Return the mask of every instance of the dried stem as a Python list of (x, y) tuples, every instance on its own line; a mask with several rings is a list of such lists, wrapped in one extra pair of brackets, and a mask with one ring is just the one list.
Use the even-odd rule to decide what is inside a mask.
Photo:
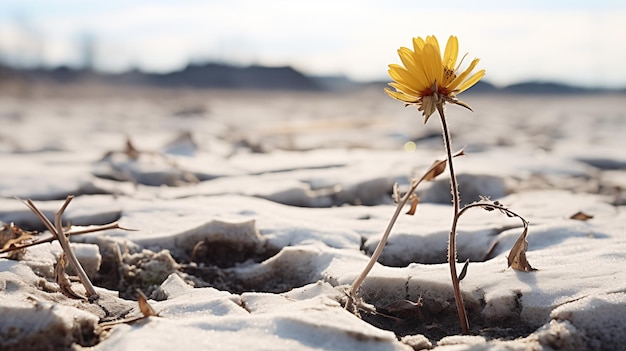
[[(100, 226), (96, 226), (78, 230), (73, 230), (65, 231), (65, 234), (69, 236), (79, 235), (91, 233), (113, 229), (119, 229), (129, 231), (133, 231), (136, 229), (132, 229), (121, 227), (118, 222), (115, 222)], [(54, 241), (56, 238), (55, 234), (49, 236), (41, 238), (31, 242), (20, 245), (13, 245), (5, 249), (0, 249), (0, 254), (26, 248), (40, 244)]]
[(398, 203), (395, 211), (381, 239), (371, 257), (367, 265), (361, 273), (355, 280), (348, 291), (348, 296), (354, 299), (357, 291), (379, 258), (387, 241), (391, 231), (400, 213), (421, 180), (419, 181), (413, 181), (409, 190), (405, 195)]
[(65, 235), (62, 225), (62, 216), (65, 210), (73, 198), (73, 196), (68, 196), (65, 202), (59, 211), (55, 215), (55, 222), (56, 228), (52, 224), (34, 204), (30, 199), (25, 203), (30, 210), (34, 212), (47, 228), (58, 240), (62, 248), (68, 259), (70, 264), (77, 274), (87, 293), (89, 299), (97, 298), (98, 296), (95, 289), (71, 248), (68, 239)]
[(57, 232), (57, 237), (60, 244), (67, 256), (70, 264), (78, 275), (79, 279), (85, 288), (89, 298), (97, 296), (97, 292), (95, 290), (86, 273), (71, 249), (69, 241), (64, 232), (62, 225), (62, 216), (65, 210), (73, 198), (71, 194), (66, 199), (65, 203), (63, 205), (55, 215), (55, 221)]
[(484, 208), (490, 210), (496, 209), (511, 217), (518, 217), (523, 223), (523, 225), (526, 229), (530, 223), (520, 215), (513, 211), (497, 203), (497, 200), (496, 203), (482, 202), (476, 202), (466, 205), (461, 209), (457, 215), (458, 218), (465, 213), (469, 209), (477, 207)]
[[(355, 280), (348, 291), (348, 296), (355, 301), (357, 291), (379, 258), (387, 241), (393, 227), (400, 213), (420, 183), (426, 180), (430, 180), (443, 171), (441, 167), (446, 165), (446, 160), (435, 161), (419, 180), (413, 180), (409, 189), (405, 195), (398, 202), (396, 209), (381, 239), (371, 257), (367, 265), (361, 273)], [(448, 157), (454, 157), (463, 155), (463, 149), (453, 155), (448, 155)]]
[(457, 308), (459, 319), (463, 333), (469, 333), (469, 324), (460, 288), (459, 279), (456, 270), (457, 257), (456, 252), (456, 229), (459, 216), (460, 204), (460, 199), (457, 181), (453, 165), (453, 161), (451, 145), (451, 139), (447, 123), (444, 112), (443, 104), (437, 104), (437, 109), (439, 113), (442, 127), (443, 138), (446, 151), (449, 170), (453, 205), (454, 209), (454, 217), (449, 235), (448, 248), (448, 260), (453, 288)]

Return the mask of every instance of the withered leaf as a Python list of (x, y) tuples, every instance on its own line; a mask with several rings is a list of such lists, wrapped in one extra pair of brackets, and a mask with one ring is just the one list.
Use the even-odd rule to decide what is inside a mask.
[(430, 181), (432, 180), (445, 171), (446, 167), (446, 161), (444, 160), (445, 161), (436, 160), (425, 175), (424, 175), (423, 179), (426, 181)]
[(74, 299), (84, 299), (86, 298), (74, 292), (68, 279), (66, 275), (65, 268), (66, 263), (65, 260), (65, 253), (62, 252), (59, 256), (57, 263), (54, 269), (55, 273), (55, 281), (59, 286), (61, 293), (67, 297)]
[(465, 262), (463, 267), (458, 277), (459, 282), (460, 281), (464, 279), (467, 273), (468, 268), (470, 260), (468, 258)]
[[(423, 177), (422, 179), (426, 181), (430, 181), (432, 180), (444, 172), (446, 168), (447, 162), (447, 160), (435, 160), (427, 172)], [(464, 150), (462, 149), (451, 156), (454, 157), (452, 158), (465, 155)]]
[(126, 141), (124, 154), (125, 153), (128, 157), (128, 158), (134, 160), (138, 159), (140, 153), (136, 148), (132, 142), (130, 138), (129, 137)]
[(589, 215), (581, 211), (578, 212), (573, 215), (569, 217), (571, 218), (569, 219), (584, 221), (594, 218), (594, 216), (593, 215)]
[(513, 246), (509, 254), (508, 259), (508, 266), (516, 270), (521, 271), (527, 272), (537, 270), (531, 266), (527, 260), (526, 255), (528, 244), (526, 239), (528, 231), (528, 227), (525, 227), (523, 232), (517, 240)]
[(0, 245), (2, 245), (0, 252), (4, 252), (13, 246), (26, 242), (34, 238), (33, 233), (22, 229), (12, 223), (3, 225), (0, 229)]
[(0, 251), (3, 252), (7, 251), (11, 248), (17, 246), (26, 242), (34, 238), (33, 237), (32, 235), (23, 233), (17, 238), (13, 239), (9, 239), (4, 245)]
[(139, 308), (142, 313), (144, 317), (156, 316), (158, 315), (151, 305), (149, 304), (147, 300), (148, 300), (144, 293), (139, 289), (137, 289), (138, 297), (138, 302)]
[(411, 205), (410, 209), (405, 213), (409, 215), (414, 215), (416, 211), (417, 206), (419, 203), (419, 197), (414, 194), (413, 193), (410, 197)]

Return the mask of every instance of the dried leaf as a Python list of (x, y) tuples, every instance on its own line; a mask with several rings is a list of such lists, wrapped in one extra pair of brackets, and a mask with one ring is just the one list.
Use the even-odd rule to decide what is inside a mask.
[(126, 141), (126, 143), (124, 153), (129, 157), (127, 158), (134, 160), (138, 159), (140, 153), (135, 147), (129, 137)]
[(514, 269), (519, 271), (523, 271), (527, 272), (537, 270), (531, 266), (527, 260), (526, 256), (526, 252), (528, 245), (528, 243), (526, 239), (528, 231), (528, 227), (525, 227), (523, 232), (517, 240), (513, 246), (509, 254), (508, 259), (508, 266)]
[(102, 330), (107, 330), (111, 328), (116, 325), (123, 324), (131, 324), (136, 322), (141, 321), (153, 316), (158, 316), (158, 314), (148, 302), (148, 300), (144, 293), (139, 289), (135, 289), (138, 294), (138, 302), (139, 308), (142, 314), (141, 316), (136, 316), (120, 320), (113, 321), (101, 323), (97, 326)]
[[(429, 181), (433, 180), (435, 178), (444, 172), (446, 168), (447, 160), (435, 160), (427, 172), (423, 177), (422, 180)], [(462, 149), (451, 156), (454, 157), (452, 158), (465, 155), (464, 150)]]
[(35, 237), (35, 233), (24, 230), (12, 223), (10, 224), (6, 224), (0, 227), (0, 249), (0, 253), (8, 253), (5, 257), (12, 260), (21, 260), (26, 251), (26, 250), (20, 247), (31, 243)]
[(414, 215), (416, 211), (417, 206), (419, 203), (419, 198), (414, 194), (413, 193), (410, 197), (411, 205), (410, 209), (405, 213), (409, 215)]
[(5, 251), (6, 251), (12, 247), (18, 246), (18, 244), (22, 244), (32, 239), (33, 237), (32, 235), (23, 233), (17, 238), (8, 240), (5, 244), (0, 251), (4, 252)]
[(458, 277), (459, 282), (460, 281), (464, 279), (467, 273), (468, 268), (470, 260), (468, 258), (465, 262), (463, 267)]
[(144, 317), (156, 316), (158, 315), (151, 305), (149, 304), (147, 300), (148, 300), (144, 293), (139, 289), (137, 289), (138, 297), (138, 302), (139, 308), (142, 313)]
[(66, 266), (65, 257), (65, 253), (62, 252), (59, 256), (57, 263), (54, 269), (55, 273), (55, 280), (59, 286), (61, 293), (67, 297), (74, 299), (86, 299), (82, 296), (73, 291), (71, 284), (68, 279), (65, 272), (65, 264)]
[(436, 160), (425, 175), (424, 175), (423, 179), (426, 181), (430, 181), (432, 180), (445, 171), (446, 167), (446, 161), (444, 160), (445, 161)]
[(469, 110), (473, 112), (472, 108), (467, 104), (459, 100), (452, 100), (451, 102), (463, 107), (464, 107)]
[(584, 221), (594, 218), (594, 216), (593, 215), (589, 215), (581, 211), (578, 212), (573, 215), (569, 217), (571, 218), (569, 219)]
[(30, 240), (34, 238), (34, 233), (24, 230), (23, 230), (14, 224), (12, 223), (3, 225), (0, 229), (0, 245), (2, 245), (2, 249), (0, 249), (0, 252), (5, 252), (11, 247), (25, 242)]

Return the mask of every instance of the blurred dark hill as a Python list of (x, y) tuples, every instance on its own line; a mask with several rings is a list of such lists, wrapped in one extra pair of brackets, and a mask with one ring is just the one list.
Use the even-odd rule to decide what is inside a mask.
[[(39, 83), (74, 84), (99, 84), (104, 85), (173, 88), (200, 88), (274, 90), (307, 91), (348, 91), (370, 87), (383, 89), (389, 81), (355, 82), (344, 76), (308, 76), (288, 66), (280, 67), (271, 67), (255, 65), (243, 67), (220, 63), (190, 64), (182, 70), (166, 73), (150, 73), (134, 70), (118, 74), (107, 74), (89, 70), (60, 67), (49, 69), (16, 69), (0, 65), (0, 85)], [(540, 82), (536, 81), (514, 84), (504, 87), (497, 87), (485, 81), (480, 81), (467, 92), (490, 94), (585, 94), (618, 92), (625, 93), (626, 89), (610, 89), (581, 87), (552, 82)]]
[(182, 70), (168, 73), (147, 73), (135, 70), (118, 74), (109, 74), (99, 73), (87, 70), (60, 67), (52, 69), (37, 69), (19, 70), (0, 66), (0, 85), (9, 81), (20, 80), (26, 82), (48, 82), (68, 84), (77, 84), (81, 83), (159, 87), (170, 88), (184, 87), (189, 88), (253, 89), (272, 90), (320, 91), (325, 89), (316, 79), (307, 76), (290, 67), (275, 67), (255, 66), (241, 67), (222, 64), (211, 63), (200, 65), (190, 65)]
[(524, 82), (522, 83), (513, 84), (502, 88), (503, 92), (523, 94), (576, 94), (600, 92), (605, 92), (607, 89), (597, 89), (573, 86), (565, 84), (550, 82)]
[(321, 90), (321, 86), (313, 79), (297, 71), (291, 67), (270, 67), (260, 66), (238, 67), (211, 63), (202, 65), (189, 65), (184, 70), (163, 74), (145, 74), (145, 82), (150, 85), (165, 87), (219, 88), (234, 89), (294, 90)]

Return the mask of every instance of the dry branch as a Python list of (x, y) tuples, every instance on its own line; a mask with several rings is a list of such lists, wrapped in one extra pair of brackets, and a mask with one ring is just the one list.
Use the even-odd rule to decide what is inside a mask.
[(71, 248), (68, 238), (67, 238), (62, 226), (62, 216), (65, 210), (73, 198), (71, 195), (66, 198), (65, 202), (55, 215), (55, 225), (52, 224), (34, 204), (29, 198), (26, 202), (22, 201), (42, 222), (46, 227), (59, 242), (72, 267), (77, 274), (87, 293), (88, 299), (96, 299), (98, 295), (95, 289)]

